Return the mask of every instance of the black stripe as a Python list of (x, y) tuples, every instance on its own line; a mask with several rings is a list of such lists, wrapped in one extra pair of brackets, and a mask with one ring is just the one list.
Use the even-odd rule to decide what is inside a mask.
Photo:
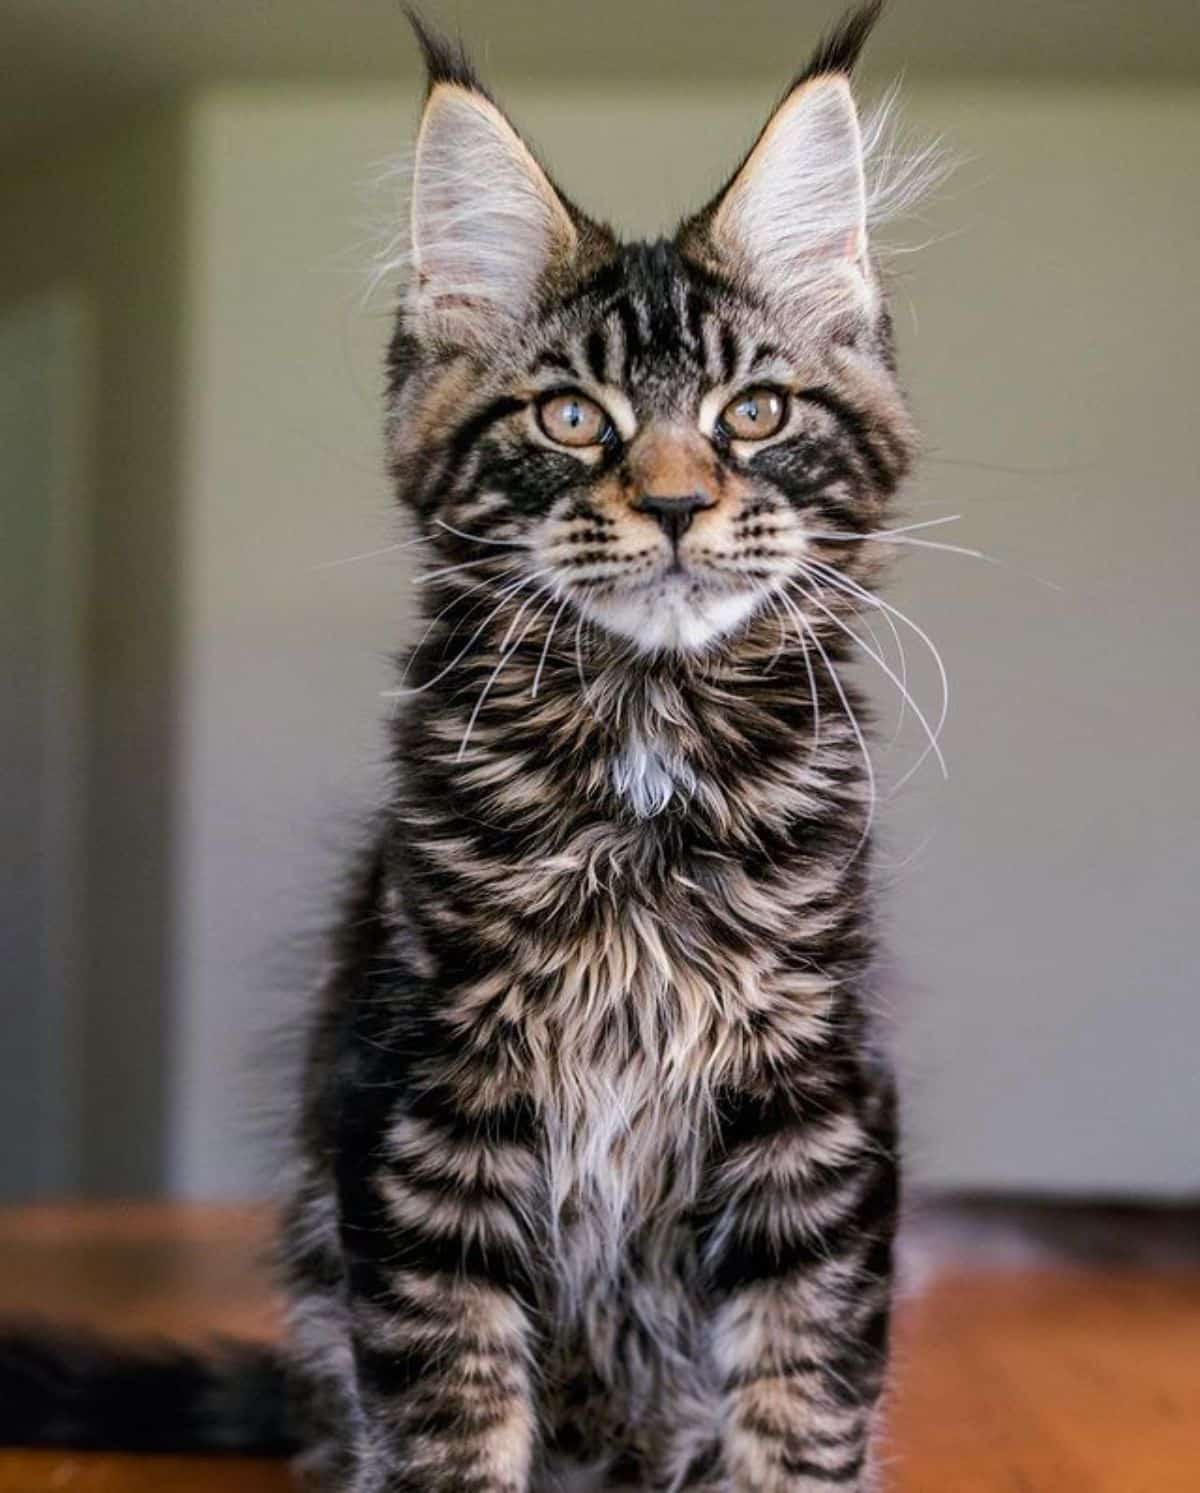
[(624, 346), (623, 367), (623, 382), (628, 383), (630, 379), (634, 360), (640, 356), (643, 350), (643, 345), (640, 324), (633, 306), (627, 297), (622, 297), (614, 304), (614, 309), (620, 321)]
[(607, 382), (607, 346), (605, 336), (599, 328), (594, 328), (586, 338), (585, 351), (588, 368), (596, 381), (602, 383)]
[(834, 417), (852, 439), (861, 458), (878, 486), (886, 488), (892, 486), (894, 474), (873, 443), (868, 425), (863, 416), (827, 387), (821, 386), (802, 389), (795, 397), (824, 409)]
[[(449, 1084), (429, 1084), (415, 1087), (405, 1100), (405, 1112), (437, 1126), (452, 1143), (466, 1141), (530, 1146), (537, 1140), (539, 1131), (536, 1112), (529, 1100), (515, 1099), (482, 1109), (473, 1116), (463, 1115), (459, 1109), (456, 1093)], [(472, 951), (473, 960), (480, 961), (486, 952), (478, 949)], [(480, 967), (476, 961), (474, 971)]]
[(500, 396), (474, 415), (454, 432), (450, 445), (453, 467), (470, 450), (482, 434), (499, 421), (523, 409), (529, 401), (513, 396)]
[(459, 1233), (443, 1235), (410, 1224), (401, 1228), (384, 1215), (369, 1241), (348, 1231), (345, 1236), (348, 1254), (352, 1249), (359, 1254), (351, 1266), (350, 1283), (352, 1293), (394, 1310), (396, 1302), (387, 1277), (393, 1271), (410, 1271), (425, 1275), (466, 1276), (524, 1296), (531, 1295), (533, 1285), (526, 1250), (506, 1240), (483, 1241), (477, 1237), (465, 1238)]
[(481, 436), (497, 423), (526, 407), (529, 401), (513, 396), (500, 396), (456, 430), (450, 441), (448, 458), (443, 470), (439, 474), (434, 467), (429, 468), (431, 475), (436, 474), (430, 489), (432, 494), (438, 494), (456, 479), (464, 463)]
[(624, 264), (619, 259), (612, 259), (601, 265), (590, 277), (574, 288), (560, 303), (560, 309), (567, 309), (595, 296), (601, 297), (610, 296), (622, 290), (625, 284), (626, 272)]
[(720, 326), (720, 348), (722, 360), (722, 378), (726, 381), (731, 381), (737, 369), (738, 357), (738, 346), (732, 330), (725, 323)]
[(861, 1451), (855, 1458), (832, 1467), (826, 1467), (802, 1457), (785, 1457), (781, 1459), (781, 1466), (790, 1476), (807, 1478), (812, 1481), (834, 1484), (845, 1484), (857, 1479), (863, 1468), (865, 1457)]
[(698, 289), (692, 288), (688, 292), (685, 311), (686, 329), (694, 353), (703, 355), (706, 345), (704, 335), (704, 320), (710, 309), (710, 303), (706, 295)]
[(534, 364), (531, 372), (536, 373), (546, 368), (569, 372), (575, 375), (576, 369), (571, 358), (563, 350), (555, 348), (547, 350), (541, 353)]
[[(740, 1210), (737, 1201), (728, 1205), (734, 1210), (734, 1228), (720, 1231), (727, 1234), (725, 1248), (710, 1264), (714, 1288), (723, 1295), (750, 1285), (804, 1271), (831, 1259), (856, 1239), (871, 1238), (883, 1274), (887, 1269), (898, 1198), (897, 1169), (891, 1158), (878, 1158), (861, 1196), (847, 1210), (818, 1230), (806, 1226), (798, 1209), (796, 1226), (780, 1239), (772, 1228), (736, 1216)], [(717, 1210), (701, 1224), (701, 1239), (718, 1231), (723, 1221), (723, 1210)], [(796, 1188), (802, 1197), (804, 1187)]]

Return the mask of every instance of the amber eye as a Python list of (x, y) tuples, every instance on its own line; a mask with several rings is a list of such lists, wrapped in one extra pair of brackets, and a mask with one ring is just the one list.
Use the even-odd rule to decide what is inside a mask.
[(570, 390), (549, 395), (537, 404), (538, 421), (544, 434), (557, 444), (574, 447), (587, 447), (601, 444), (607, 437), (611, 427), (609, 417), (599, 404), (578, 391)]
[(786, 396), (778, 389), (767, 386), (758, 386), (745, 391), (729, 402), (722, 411), (719, 422), (725, 434), (732, 439), (749, 441), (762, 440), (777, 433), (783, 426), (787, 412)]

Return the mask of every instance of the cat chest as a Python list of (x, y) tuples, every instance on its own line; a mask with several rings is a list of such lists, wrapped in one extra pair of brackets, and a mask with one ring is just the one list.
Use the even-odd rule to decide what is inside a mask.
[(707, 1102), (699, 1092), (666, 1092), (649, 1064), (635, 1060), (622, 1072), (598, 1072), (571, 1093), (545, 1097), (544, 1162), (556, 1276), (572, 1298), (581, 1301), (632, 1273), (665, 1277), (677, 1274), (681, 1233), (700, 1193), (708, 1132)]

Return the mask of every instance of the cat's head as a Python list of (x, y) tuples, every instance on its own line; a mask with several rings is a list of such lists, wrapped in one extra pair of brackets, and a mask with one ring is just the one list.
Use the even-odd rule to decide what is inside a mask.
[(736, 636), (777, 597), (798, 598), (800, 586), (840, 594), (814, 562), (852, 574), (868, 546), (816, 535), (858, 535), (874, 527), (911, 458), (911, 430), (894, 377), (889, 318), (867, 243), (868, 197), (862, 131), (848, 75), (879, 7), (873, 3), (847, 17), (800, 73), (724, 189), (666, 240), (628, 244), (585, 215), (557, 188), (456, 48), (419, 29), (430, 77), (412, 178), (411, 277), (392, 351), (388, 442), (401, 495), (437, 543), (446, 585), (510, 587), (513, 598), (566, 607), (648, 652), (696, 653)]

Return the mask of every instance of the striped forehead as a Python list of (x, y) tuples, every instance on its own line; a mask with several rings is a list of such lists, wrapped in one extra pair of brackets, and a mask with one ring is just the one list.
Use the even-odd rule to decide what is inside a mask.
[(738, 331), (736, 304), (727, 289), (683, 258), (670, 242), (625, 245), (619, 259), (581, 293), (573, 308), (572, 329), (566, 363), (571, 371), (598, 384), (622, 388), (637, 406), (672, 406), (685, 390), (693, 391), (738, 377), (755, 350)]

